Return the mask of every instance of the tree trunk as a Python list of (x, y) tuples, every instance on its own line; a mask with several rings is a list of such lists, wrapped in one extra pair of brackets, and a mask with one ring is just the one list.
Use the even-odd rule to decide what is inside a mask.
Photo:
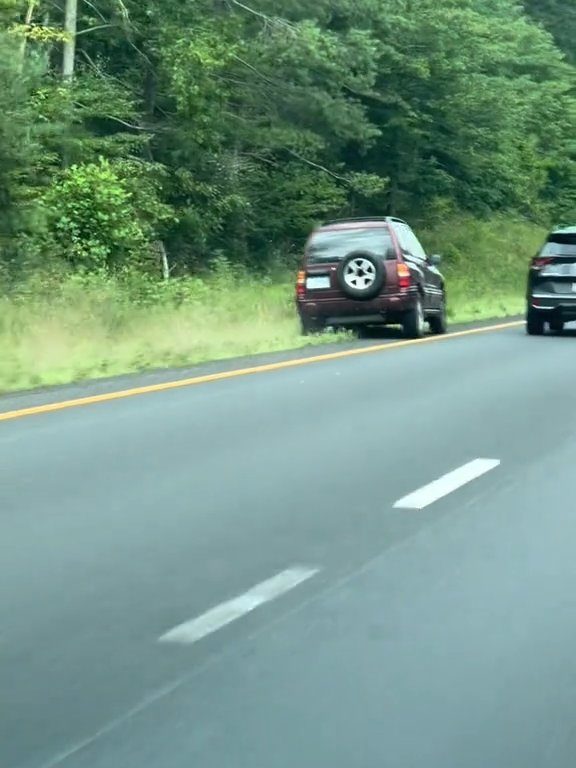
[[(29, 0), (25, 17), (24, 24), (26, 28), (29, 27), (33, 19), (34, 12), (37, 4), (37, 0)], [(27, 39), (26, 32), (24, 32), (20, 46), (19, 57), (19, 71), (22, 72), (24, 68), (25, 57), (26, 53)]]
[(162, 276), (163, 280), (168, 280), (170, 277), (170, 268), (166, 248), (164, 242), (159, 240), (153, 243), (153, 247), (156, 251), (160, 264)]
[(69, 81), (74, 77), (75, 63), (75, 54), (77, 27), (77, 22), (78, 0), (66, 0), (64, 30), (66, 34), (66, 39), (64, 43), (63, 53), (62, 76), (65, 81)]

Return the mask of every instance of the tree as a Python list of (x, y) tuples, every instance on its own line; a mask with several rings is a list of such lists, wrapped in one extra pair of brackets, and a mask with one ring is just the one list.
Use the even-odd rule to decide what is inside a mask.
[(78, 0), (66, 0), (65, 5), (64, 28), (65, 38), (63, 44), (63, 55), (62, 74), (65, 81), (71, 80), (74, 74), (75, 68), (75, 56), (77, 29)]
[[(174, 269), (184, 271), (205, 266), (222, 254), (258, 269), (275, 255), (292, 251), (316, 221), (338, 214), (391, 212), (425, 220), (444, 210), (466, 210), (479, 217), (506, 210), (541, 220), (567, 215), (576, 198), (574, 67), (571, 46), (576, 14), (568, 0), (526, 0), (526, 13), (512, 0), (263, 0), (121, 0), (68, 1), (62, 8), (45, 0), (0, 0), (0, 23), (6, 28), (4, 45), (20, 47), (0, 74), (6, 109), (0, 120), (0, 182), (4, 196), (5, 248), (27, 233), (26, 252), (41, 251), (60, 259), (66, 241), (57, 225), (55, 189), (65, 190), (71, 203), (82, 179), (91, 216), (95, 205), (111, 216), (107, 206), (124, 189), (123, 205), (146, 243), (163, 238)], [(98, 229), (110, 269), (138, 250), (128, 246), (123, 225)]]
[(572, 64), (576, 64), (576, 48), (574, 44), (576, 37), (576, 5), (570, 0), (523, 0), (527, 12), (546, 29), (550, 32), (558, 46)]
[(17, 243), (20, 237), (31, 231), (38, 223), (39, 215), (36, 192), (40, 183), (40, 170), (42, 163), (41, 127), (36, 122), (37, 115), (34, 100), (34, 93), (42, 77), (42, 60), (28, 60), (23, 67), (21, 57), (21, 38), (16, 34), (2, 33), (0, 37), (0, 99), (2, 106), (0, 117), (0, 269), (11, 263), (13, 272), (18, 270), (18, 250)]

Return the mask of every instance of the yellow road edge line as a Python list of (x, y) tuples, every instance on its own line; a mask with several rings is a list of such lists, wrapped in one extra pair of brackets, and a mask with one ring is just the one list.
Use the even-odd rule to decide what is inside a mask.
[(472, 335), (503, 330), (521, 325), (524, 321), (513, 321), (493, 325), (459, 331), (439, 336), (432, 336), (419, 339), (411, 339), (348, 350), (344, 350), (312, 356), (209, 374), (111, 392), (44, 404), (0, 413), (0, 421), (7, 421), (25, 417), (110, 401), (147, 394), (166, 391), (250, 375), (275, 371), (322, 362), (375, 353), (421, 344), (425, 344)]

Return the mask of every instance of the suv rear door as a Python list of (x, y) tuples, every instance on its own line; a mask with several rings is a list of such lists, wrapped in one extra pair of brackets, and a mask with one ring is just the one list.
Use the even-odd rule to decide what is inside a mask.
[(538, 256), (533, 261), (529, 281), (530, 294), (534, 297), (568, 296), (572, 299), (576, 298), (576, 229), (572, 231), (556, 232), (551, 234)]
[(385, 224), (380, 225), (372, 223), (354, 223), (321, 228), (313, 232), (306, 246), (304, 262), (306, 297), (313, 300), (332, 299), (350, 299), (342, 292), (337, 279), (337, 269), (340, 262), (351, 253), (357, 251), (366, 251), (385, 260), (386, 275), (386, 285), (389, 289), (396, 283), (396, 259), (386, 260), (395, 246), (388, 228)]

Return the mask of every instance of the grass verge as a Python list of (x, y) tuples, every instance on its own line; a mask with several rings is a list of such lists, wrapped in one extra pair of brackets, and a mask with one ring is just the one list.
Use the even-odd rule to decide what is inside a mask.
[[(206, 281), (193, 278), (160, 284), (138, 278), (116, 282), (104, 276), (72, 276), (61, 282), (37, 277), (0, 300), (0, 391), (5, 392), (119, 374), (159, 367), (174, 367), (206, 361), (294, 348), (326, 342), (326, 337), (301, 338), (293, 304), (292, 282), (257, 281), (225, 270)], [(518, 314), (522, 310), (526, 263), (542, 240), (543, 232), (533, 225), (500, 221), (484, 222), (460, 219), (437, 227), (423, 235), (429, 251), (444, 254), (451, 322), (464, 322)]]

